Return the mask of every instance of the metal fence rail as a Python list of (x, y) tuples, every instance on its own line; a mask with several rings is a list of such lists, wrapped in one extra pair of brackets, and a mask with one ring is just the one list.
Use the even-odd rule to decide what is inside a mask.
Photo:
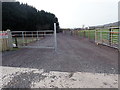
[(120, 33), (118, 27), (117, 29), (115, 28), (116, 29), (112, 28), (113, 29), (109, 28), (111, 29), (101, 30), (103, 29), (99, 30), (64, 30), (64, 34), (68, 34), (74, 36), (85, 38), (88, 38), (89, 40), (94, 42), (98, 44), (101, 44), (116, 48), (118, 48), (119, 39), (119, 35)]
[(95, 41), (96, 43), (106, 45), (111, 47), (118, 48), (118, 44), (119, 40), (118, 38), (119, 36), (119, 32), (111, 31), (102, 31), (96, 30), (95, 34), (96, 32), (95, 37)]
[[(40, 47), (42, 46), (30, 46), (29, 44), (33, 42), (36, 42), (46, 37), (51, 36), (55, 33), (54, 32), (53, 30), (49, 31), (12, 31), (13, 43), (17, 44), (16, 45), (16, 47), (23, 48), (42, 48)], [(47, 34), (50, 33), (52, 34)], [(45, 48), (43, 45), (42, 47), (44, 47)], [(46, 49), (47, 48), (48, 48), (47, 46)], [(51, 48), (53, 48), (52, 46)]]
[[(54, 47), (55, 51), (57, 47), (56, 34), (56, 23), (54, 23), (54, 30), (47, 30), (33, 31), (14, 31), (10, 32), (12, 33), (13, 42), (15, 46), (15, 47), (22, 48), (52, 48), (53, 49)], [(34, 45), (30, 43), (35, 43), (37, 43), (35, 42), (39, 43), (39, 41), (45, 38), (47, 37), (51, 38), (52, 36), (52, 42), (54, 43), (53, 46), (43, 46), (45, 45), (41, 46), (39, 44), (35, 45), (35, 44)]]

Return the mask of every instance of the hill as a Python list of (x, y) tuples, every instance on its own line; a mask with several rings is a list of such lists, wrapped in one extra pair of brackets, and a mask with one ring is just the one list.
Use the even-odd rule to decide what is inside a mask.
[(118, 22), (116, 22), (103, 25), (105, 27), (116, 27), (120, 26), (120, 21)]
[(107, 24), (95, 26), (90, 26), (89, 29), (90, 29), (93, 30), (91, 29), (102, 28), (107, 28), (112, 27), (116, 27), (120, 26), (120, 21), (118, 22), (116, 22)]

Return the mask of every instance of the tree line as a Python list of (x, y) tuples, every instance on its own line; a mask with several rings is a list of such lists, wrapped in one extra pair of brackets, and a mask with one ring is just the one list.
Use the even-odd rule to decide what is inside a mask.
[(43, 10), (40, 11), (35, 8), (35, 7), (27, 5), (28, 4), (24, 4), (19, 2), (3, 2), (2, 5), (2, 29), (4, 30), (9, 29), (13, 31), (30, 31), (43, 30), (47, 30), (52, 29), (53, 31), (54, 25), (55, 22), (57, 25), (57, 30), (59, 30), (59, 24), (58, 19), (53, 13), (47, 12)]

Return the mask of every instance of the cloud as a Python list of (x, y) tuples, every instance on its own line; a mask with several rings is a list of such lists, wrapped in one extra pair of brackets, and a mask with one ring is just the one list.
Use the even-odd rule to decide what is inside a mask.
[(118, 9), (117, 11), (118, 7), (118, 4), (119, 0), (17, 0), (24, 3), (28, 3), (30, 5), (34, 6), (39, 10), (43, 10), (54, 13), (58, 18), (61, 27), (79, 27), (83, 25), (83, 24), (88, 25), (96, 25), (101, 24), (114, 22), (118, 20)]

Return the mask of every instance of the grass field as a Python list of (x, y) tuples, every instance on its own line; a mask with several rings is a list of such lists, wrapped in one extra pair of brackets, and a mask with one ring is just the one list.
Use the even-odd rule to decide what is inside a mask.
[(119, 30), (120, 29), (113, 29), (110, 33), (109, 29), (104, 29), (102, 30), (86, 30), (76, 31), (74, 32), (78, 34), (77, 35), (82, 37), (89, 38), (91, 40), (95, 40), (93, 41), (97, 40), (96, 41), (108, 44), (112, 43), (110, 44), (114, 45), (118, 45), (119, 39), (118, 35), (119, 37), (119, 32), (118, 34)]

